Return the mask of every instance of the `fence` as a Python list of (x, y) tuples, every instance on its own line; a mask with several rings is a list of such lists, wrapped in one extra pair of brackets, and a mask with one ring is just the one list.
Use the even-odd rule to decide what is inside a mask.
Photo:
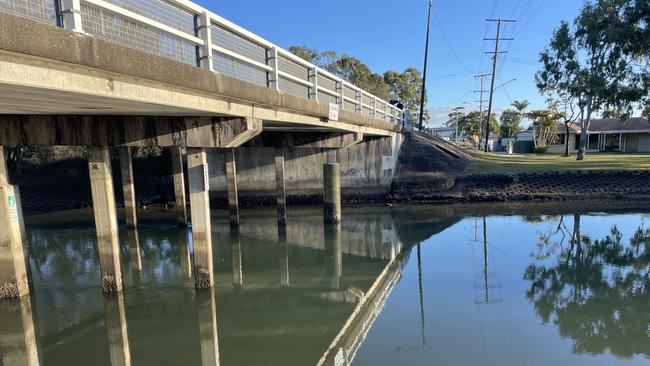
[(0, 0), (0, 11), (5, 11), (56, 25), (72, 31), (83, 33), (186, 63), (211, 70), (218, 73), (277, 90), (289, 94), (321, 102), (338, 104), (341, 109), (398, 124), (402, 122), (403, 112), (399, 108), (312, 64), (244, 29), (191, 2), (181, 0)]

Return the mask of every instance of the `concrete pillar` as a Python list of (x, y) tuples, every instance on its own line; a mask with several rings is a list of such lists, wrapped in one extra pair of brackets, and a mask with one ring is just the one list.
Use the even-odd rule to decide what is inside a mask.
[(4, 147), (0, 145), (0, 298), (15, 298), (29, 295), (29, 271), (23, 218), (18, 187), (9, 184), (8, 173), (4, 151)]
[(118, 228), (117, 223), (115, 198), (114, 194), (109, 147), (88, 147), (87, 153), (88, 157), (89, 172), (93, 202), (93, 207), (101, 271), (101, 281), (102, 291), (106, 293), (120, 292), (122, 288), (122, 277), (119, 256)]
[(125, 314), (124, 298), (122, 293), (119, 293), (114, 296), (104, 296), (104, 304), (106, 324), (109, 346), (109, 350), (111, 365), (116, 366), (127, 366), (131, 365), (131, 359), (127, 325)]
[(194, 265), (195, 285), (197, 289), (211, 288), (214, 284), (211, 229), (209, 194), (209, 172), (206, 152), (204, 148), (187, 148), (188, 175), (190, 194), (191, 215), (192, 227), (192, 236), (194, 252)]
[(340, 278), (342, 274), (342, 251), (341, 228), (339, 224), (325, 224), (324, 229), (325, 252), (327, 264), (327, 274), (330, 279), (330, 284), (332, 289), (339, 289), (340, 285)]
[(289, 254), (287, 238), (286, 224), (278, 223), (278, 246), (279, 252), (280, 274), (280, 285), (285, 287), (290, 285), (289, 262)]
[(134, 184), (134, 177), (132, 161), (132, 153), (130, 147), (119, 147), (120, 163), (122, 182), (124, 201), (125, 220), (127, 228), (137, 228), (137, 205)]
[(3, 352), (0, 356), (0, 361), (4, 365), (40, 365), (38, 346), (36, 341), (35, 328), (30, 296), (24, 296), (18, 300), (8, 301), (4, 301), (0, 315), (0, 348)]
[(212, 287), (210, 290), (197, 293), (197, 307), (199, 327), (202, 364), (204, 366), (215, 366), (220, 364), (217, 325), (217, 320), (216, 303), (214, 290)]
[(276, 187), (277, 209), (277, 217), (278, 225), (282, 225), (286, 223), (286, 195), (284, 173), (284, 150), (281, 148), (275, 148), (275, 167)]
[(174, 186), (176, 209), (177, 221), (178, 227), (183, 227), (187, 226), (187, 208), (185, 184), (182, 154), (182, 147), (172, 147), (171, 152), (172, 170)]
[(238, 203), (237, 180), (236, 159), (235, 150), (234, 148), (224, 149), (225, 167), (228, 191), (228, 201), (230, 217), (230, 225), (239, 225), (239, 207)]
[(129, 253), (131, 261), (138, 272), (141, 272), (143, 268), (142, 264), (142, 260), (140, 244), (138, 231), (134, 229), (127, 230), (127, 238), (129, 250)]
[(340, 166), (336, 159), (332, 157), (332, 153), (328, 151), (328, 162), (323, 165), (323, 179), (324, 183), (323, 185), (324, 221), (327, 223), (338, 223), (341, 219), (341, 206), (340, 183)]

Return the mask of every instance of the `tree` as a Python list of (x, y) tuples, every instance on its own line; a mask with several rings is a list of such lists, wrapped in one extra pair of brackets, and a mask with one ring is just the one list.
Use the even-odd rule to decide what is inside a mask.
[(460, 106), (452, 109), (452, 110), (448, 115), (449, 118), (445, 125), (451, 127), (455, 127), (455, 132), (454, 137), (457, 143), (462, 130), (459, 129), (459, 121), (465, 114), (464, 107)]
[[(401, 73), (391, 70), (385, 72), (383, 76), (385, 82), (388, 86), (389, 90), (389, 98), (395, 100), (401, 101), (404, 105), (404, 107), (411, 115), (419, 117), (419, 112), (421, 92), (422, 78), (419, 70), (413, 67), (409, 67), (405, 71)], [(423, 118), (426, 123), (429, 119), (429, 111), (425, 109)], [(428, 97), (425, 90), (425, 106), (427, 103)]]
[[(476, 145), (481, 145), (482, 133), (481, 135), (482, 128), (485, 124), (487, 116), (483, 115), (478, 111), (473, 111), (467, 114), (463, 114), (458, 120), (458, 128), (461, 133), (465, 135), (470, 142)], [(495, 114), (492, 114), (490, 120), (491, 133), (495, 135), (499, 135), (499, 124)]]
[(547, 99), (547, 107), (552, 111), (556, 118), (560, 120), (565, 125), (565, 157), (569, 157), (569, 141), (570, 131), (573, 125), (582, 114), (582, 110), (578, 110), (574, 99), (564, 96), (560, 96), (561, 100), (551, 98)]
[(620, 32), (626, 28), (620, 10), (629, 0), (597, 0), (593, 3), (586, 2), (571, 28), (567, 22), (562, 22), (554, 32), (549, 45), (539, 56), (544, 68), (537, 74), (538, 87), (543, 90), (550, 90), (578, 100), (579, 106), (585, 110), (577, 160), (584, 160), (587, 143), (587, 135), (593, 113), (605, 109), (630, 110), (632, 101), (638, 100), (642, 81), (633, 65), (631, 57), (626, 56), (621, 45), (615, 41), (621, 38)]
[(547, 110), (535, 110), (527, 113), (527, 117), (533, 121), (533, 141), (536, 148), (540, 147), (544, 147), (556, 141), (558, 131), (556, 122), (558, 117), (551, 111)]
[(521, 122), (521, 113), (515, 110), (511, 109), (507, 109), (501, 114), (500, 123), (500, 131), (502, 137), (514, 137), (516, 133), (520, 132), (522, 130), (520, 122)]

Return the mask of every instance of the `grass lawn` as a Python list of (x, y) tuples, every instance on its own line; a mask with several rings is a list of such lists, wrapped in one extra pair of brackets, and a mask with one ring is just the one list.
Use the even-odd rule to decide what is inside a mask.
[(468, 150), (475, 159), (466, 167), (465, 174), (488, 173), (508, 173), (531, 172), (586, 170), (633, 170), (650, 169), (650, 154), (596, 153), (587, 153), (583, 161), (576, 161), (574, 153), (569, 157), (552, 154), (515, 154), (510, 156), (503, 154), (485, 153), (474, 150)]

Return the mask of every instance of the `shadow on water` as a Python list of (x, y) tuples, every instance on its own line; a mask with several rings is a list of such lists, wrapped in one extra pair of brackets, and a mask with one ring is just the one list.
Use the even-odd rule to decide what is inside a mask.
[[(538, 213), (562, 218), (557, 231), (540, 238), (535, 258), (524, 274), (530, 285), (527, 295), (542, 320), (556, 324), (562, 336), (574, 339), (576, 352), (598, 353), (608, 350), (621, 357), (648, 352), (625, 341), (632, 337), (647, 339), (649, 319), (641, 309), (648, 303), (648, 230), (640, 228), (627, 246), (614, 231), (604, 239), (592, 240), (579, 230), (567, 234), (564, 216), (596, 211), (603, 207), (582, 208), (553, 204), (539, 206), (490, 204), (386, 208), (382, 207), (348, 208), (340, 225), (325, 226), (320, 209), (297, 208), (290, 210), (286, 226), (278, 226), (273, 210), (243, 210), (239, 229), (231, 229), (225, 212), (213, 212), (215, 289), (198, 292), (194, 290), (191, 232), (177, 228), (173, 217), (164, 213), (142, 213), (138, 230), (120, 230), (121, 256), (125, 293), (115, 296), (101, 295), (95, 233), (90, 210), (30, 216), (27, 221), (34, 290), (28, 299), (0, 302), (0, 365), (17, 364), (68, 365), (72, 359), (94, 364), (311, 365), (338, 365), (352, 362), (395, 286), (401, 281), (404, 268), (417, 254), (421, 347), (426, 348), (425, 303), (420, 243), (458, 224), (463, 218), (490, 215), (524, 215), (534, 222)], [(485, 295), (488, 300), (487, 240), (485, 236)]]

